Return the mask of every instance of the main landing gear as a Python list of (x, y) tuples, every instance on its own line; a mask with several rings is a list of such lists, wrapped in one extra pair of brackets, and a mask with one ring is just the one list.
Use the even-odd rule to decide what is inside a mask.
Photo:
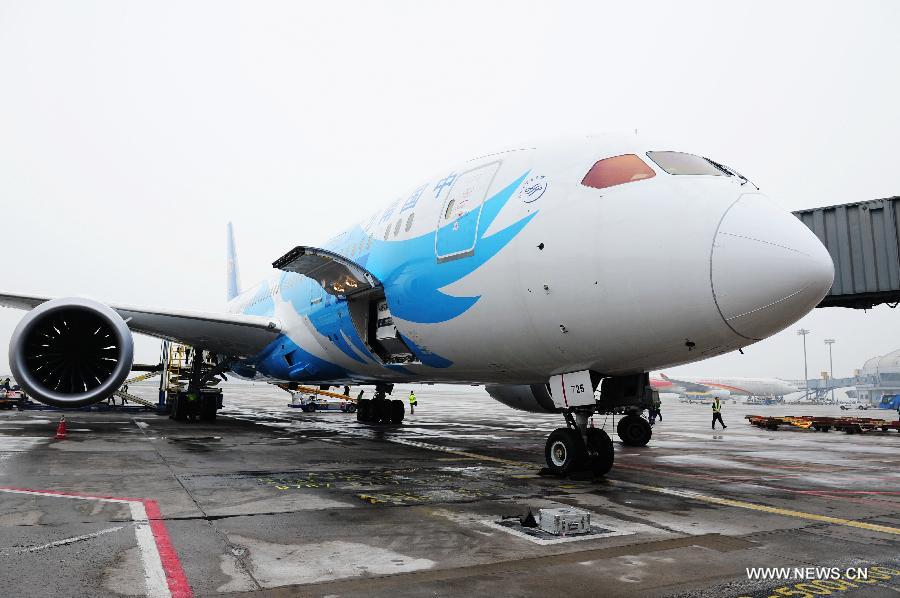
[(357, 407), (357, 421), (362, 423), (375, 424), (401, 424), (405, 415), (405, 406), (402, 400), (390, 400), (385, 397), (393, 391), (393, 384), (378, 384), (373, 399), (359, 399)]
[(575, 472), (586, 471), (598, 476), (604, 475), (612, 468), (614, 461), (614, 450), (612, 441), (606, 432), (601, 429), (586, 426), (592, 410), (580, 410), (575, 412), (569, 411), (564, 412), (569, 427), (556, 429), (549, 435), (545, 448), (545, 456), (549, 472), (555, 475), (562, 476)]

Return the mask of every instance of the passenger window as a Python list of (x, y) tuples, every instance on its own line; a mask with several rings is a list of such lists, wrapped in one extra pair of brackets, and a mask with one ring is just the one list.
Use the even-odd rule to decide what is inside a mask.
[(604, 159), (597, 161), (581, 181), (583, 185), (598, 189), (602, 189), (631, 182), (652, 178), (656, 173), (644, 161), (634, 154), (628, 154)]
[(414, 216), (414, 212), (408, 216), (405, 227), (405, 232), (409, 232), (411, 228), (413, 221)]
[(681, 152), (667, 151), (652, 151), (647, 153), (647, 156), (668, 173), (674, 175), (703, 175), (724, 176), (728, 174), (722, 169), (718, 167), (708, 160), (699, 156)]

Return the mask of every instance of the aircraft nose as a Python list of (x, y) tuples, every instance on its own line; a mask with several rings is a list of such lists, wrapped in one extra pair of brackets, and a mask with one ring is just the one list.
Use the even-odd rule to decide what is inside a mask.
[(794, 323), (815, 307), (828, 292), (833, 282), (834, 267), (829, 253), (812, 231), (793, 215), (778, 206), (762, 194), (749, 193), (743, 195), (726, 212), (715, 235), (710, 261), (712, 292), (722, 318), (734, 332), (749, 339), (760, 340)]

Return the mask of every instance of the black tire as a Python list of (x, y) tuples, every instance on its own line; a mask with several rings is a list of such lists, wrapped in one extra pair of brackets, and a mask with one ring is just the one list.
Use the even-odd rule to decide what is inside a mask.
[(390, 403), (390, 423), (395, 424), (401, 424), (404, 418), (405, 414), (405, 408), (404, 404), (402, 400), (391, 400)]
[(583, 441), (577, 432), (568, 428), (558, 428), (549, 435), (545, 447), (545, 457), (548, 469), (555, 475), (564, 476), (584, 463), (586, 452)]
[(187, 409), (186, 402), (181, 395), (176, 395), (173, 401), (171, 418), (177, 421), (187, 421)]
[(371, 418), (371, 413), (372, 407), (370, 399), (360, 399), (357, 406), (357, 422), (368, 423)]
[(391, 401), (386, 399), (383, 399), (374, 401), (375, 408), (374, 413), (374, 421), (377, 423), (391, 423), (391, 416), (392, 412), (391, 405)]
[(356, 412), (357, 410), (357, 406), (353, 404), (351, 404), (347, 406), (347, 412), (352, 413)]
[(589, 469), (597, 476), (602, 476), (609, 472), (613, 465), (614, 461), (614, 448), (612, 440), (605, 431), (597, 428), (588, 428), (586, 434), (586, 442), (587, 446), (586, 455), (586, 462)]
[(308, 407), (309, 407), (309, 412), (315, 412), (317, 409), (317, 405), (314, 403), (310, 403)]
[(627, 446), (634, 446), (638, 447), (647, 445), (652, 436), (652, 428), (646, 420), (638, 415), (630, 414), (620, 419), (617, 428), (617, 433), (623, 444)]

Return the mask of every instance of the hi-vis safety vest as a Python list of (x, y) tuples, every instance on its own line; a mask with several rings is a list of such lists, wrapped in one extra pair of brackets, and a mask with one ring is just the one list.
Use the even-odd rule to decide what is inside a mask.
[(721, 411), (721, 406), (720, 402), (718, 398), (716, 398), (712, 404), (712, 406), (713, 412), (717, 413)]
[(415, 395), (411, 393), (409, 396), (409, 401), (410, 405), (416, 405), (417, 403)]

